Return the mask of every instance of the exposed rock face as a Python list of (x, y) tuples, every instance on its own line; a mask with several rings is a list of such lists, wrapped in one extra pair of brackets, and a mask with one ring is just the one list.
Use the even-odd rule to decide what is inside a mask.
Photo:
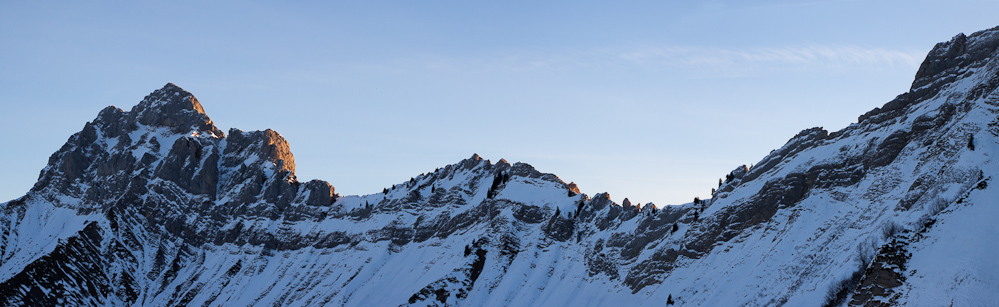
[(305, 204), (312, 206), (329, 206), (336, 200), (334, 187), (327, 182), (319, 180), (312, 180), (307, 183), (306, 184), (305, 188), (308, 193), (308, 197)]
[(262, 131), (243, 132), (237, 129), (231, 129), (228, 141), (232, 144), (227, 147), (226, 154), (232, 157), (228, 164), (233, 165), (237, 162), (242, 162), (239, 158), (244, 158), (241, 154), (248, 151), (253, 153), (256, 159), (268, 161), (279, 165), (282, 170), (291, 172), (295, 172), (294, 158), (290, 150), (290, 146), (284, 138), (276, 132), (269, 129)]
[(970, 38), (961, 33), (957, 35), (947, 42), (942, 42), (935, 45), (917, 71), (912, 87), (916, 89), (933, 82), (939, 75), (948, 71), (955, 72), (959, 70), (966, 69), (974, 65), (982, 65), (993, 56), (995, 51), (999, 46), (999, 39), (996, 38), (999, 27), (975, 33)]
[[(616, 204), (608, 194), (585, 195), (576, 186), (524, 163), (486, 160), (477, 155), (365, 196), (339, 196), (326, 180), (298, 181), (289, 144), (276, 132), (230, 130), (227, 135), (216, 128), (195, 97), (171, 83), (152, 93), (127, 112), (110, 106), (53, 154), (26, 196), (3, 204), (0, 211), (0, 300), (6, 305), (540, 305), (662, 305), (669, 299), (684, 305), (852, 305), (910, 304), (924, 298), (956, 296), (999, 299), (982, 288), (987, 277), (958, 278), (967, 272), (932, 266), (937, 246), (949, 244), (947, 238), (981, 236), (966, 229), (984, 229), (984, 236), (995, 235), (994, 227), (961, 228), (960, 224), (988, 223), (974, 218), (994, 213), (989, 205), (999, 192), (987, 184), (999, 166), (990, 156), (999, 146), (999, 61), (999, 27), (938, 44), (923, 63), (910, 91), (860, 117), (858, 123), (831, 133), (821, 128), (806, 129), (755, 164), (736, 167), (711, 199), (675, 206)], [(945, 294), (926, 281), (941, 276), (956, 283)], [(988, 249), (963, 251), (975, 259), (995, 259)], [(897, 225), (901, 230), (886, 231), (885, 225)]]
[(128, 113), (129, 121), (146, 126), (169, 127), (176, 133), (185, 133), (191, 131), (202, 133), (207, 133), (217, 136), (222, 136), (221, 131), (216, 128), (206, 114), (198, 100), (190, 93), (171, 83), (169, 83), (162, 88), (150, 94)]

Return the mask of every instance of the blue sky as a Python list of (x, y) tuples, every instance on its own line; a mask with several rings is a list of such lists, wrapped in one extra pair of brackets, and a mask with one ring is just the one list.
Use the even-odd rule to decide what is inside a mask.
[(220, 129), (275, 129), (290, 141), (301, 181), (316, 178), (330, 181), (340, 194), (367, 194), (478, 153), (490, 160), (522, 161), (578, 184), (585, 193), (611, 192), (612, 199), (674, 204), (707, 197), (719, 178), (741, 164), (753, 164), (801, 130), (818, 125), (834, 131), (856, 121), (856, 117), (906, 91), (925, 53), (937, 42), (999, 25), (999, 2), (989, 1), (753, 1), (515, 2), (366, 1), (362, 3), (217, 1), (62, 3), (3, 1), (0, 7), (0, 102), (6, 115), (0, 123), (0, 160), (6, 161), (0, 181), (0, 199), (21, 197), (34, 182), (47, 157), (108, 104), (128, 109), (150, 92), (171, 81), (195, 94)]

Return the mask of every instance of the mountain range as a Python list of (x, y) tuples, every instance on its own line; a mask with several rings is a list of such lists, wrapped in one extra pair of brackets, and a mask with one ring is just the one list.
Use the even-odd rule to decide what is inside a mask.
[(400, 306), (847, 306), (981, 306), (999, 303), (999, 189), (993, 179), (999, 172), (999, 100), (999, 26), (937, 44), (922, 62), (910, 89), (841, 130), (805, 129), (756, 163), (735, 167), (707, 198), (659, 208), (652, 204), (614, 203), (606, 193), (588, 195), (553, 174), (544, 173), (525, 163), (487, 160), (477, 154), (368, 195), (339, 195), (326, 180), (298, 181), (289, 144), (277, 131), (219, 130), (192, 94), (171, 83), (153, 92), (128, 111), (112, 106), (104, 109), (50, 157), (34, 186), (23, 197), (0, 204), (0, 302), (9, 306)]

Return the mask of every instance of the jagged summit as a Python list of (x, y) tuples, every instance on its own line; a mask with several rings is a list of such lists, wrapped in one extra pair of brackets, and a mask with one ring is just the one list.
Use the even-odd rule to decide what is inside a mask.
[(205, 112), (203, 107), (194, 95), (172, 83), (167, 83), (166, 85), (148, 95), (128, 113), (128, 117), (134, 119), (136, 123), (151, 126), (168, 127), (178, 134), (193, 131), (210, 134), (219, 137), (225, 136), (219, 129), (215, 127), (212, 121)]
[(127, 112), (113, 106), (103, 109), (94, 121), (87, 123), (81, 132), (74, 134), (61, 149), (53, 154), (32, 190), (34, 194), (47, 196), (62, 194), (71, 196), (72, 201), (64, 199), (59, 202), (69, 206), (107, 209), (109, 200), (136, 193), (144, 189), (134, 185), (143, 180), (214, 200), (227, 199), (225, 205), (216, 207), (218, 211), (233, 214), (247, 210), (232, 207), (244, 206), (260, 200), (267, 200), (268, 204), (249, 211), (274, 217), (279, 216), (278, 209), (293, 201), (301, 193), (311, 193), (311, 199), (329, 203), (334, 195), (332, 186), (325, 182), (310, 183), (305, 190), (299, 191), (295, 170), (294, 157), (286, 140), (273, 130), (243, 132), (232, 128), (228, 137), (216, 127), (194, 95), (169, 82), (160, 89), (154, 91)]
[(177, 111), (184, 110), (192, 111), (206, 115), (203, 108), (193, 94), (172, 83), (168, 83), (161, 88), (153, 92), (145, 97), (142, 103), (137, 106), (139, 109), (147, 107), (160, 108), (164, 109), (171, 108), (174, 112), (164, 110), (165, 113), (173, 113)]

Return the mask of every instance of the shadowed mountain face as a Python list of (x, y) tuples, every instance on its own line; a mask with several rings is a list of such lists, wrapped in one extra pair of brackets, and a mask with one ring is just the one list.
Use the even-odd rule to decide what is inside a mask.
[(879, 306), (885, 304), (973, 305), (999, 301), (996, 244), (999, 190), (989, 185), (999, 166), (991, 157), (999, 146), (999, 27), (937, 44), (922, 64), (910, 91), (859, 117), (858, 122), (836, 132), (808, 128), (752, 166), (733, 169), (709, 200), (659, 208), (650, 204), (613, 203), (607, 194), (587, 195), (552, 174), (541, 173), (526, 163), (491, 162), (476, 155), (369, 195), (340, 197), (326, 181), (298, 182), (290, 146), (276, 131), (219, 131), (192, 94), (170, 83), (149, 95), (129, 111), (108, 106), (52, 156), (27, 195), (0, 205), (0, 300), (6, 305), (268, 305), (436, 306), (631, 305), (698, 305)]

